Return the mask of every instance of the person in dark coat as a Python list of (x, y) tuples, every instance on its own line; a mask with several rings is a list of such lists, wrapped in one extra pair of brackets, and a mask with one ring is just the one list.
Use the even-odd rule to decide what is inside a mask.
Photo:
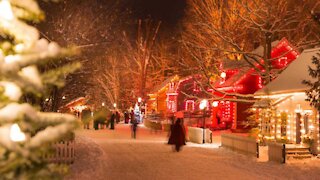
[(136, 119), (132, 120), (134, 121), (131, 121), (132, 126), (131, 124), (131, 130), (132, 132), (131, 133), (133, 138), (136, 139), (136, 134), (138, 123)]
[(129, 114), (126, 110), (124, 113), (125, 124), (128, 124), (129, 122)]
[(116, 117), (115, 112), (113, 112), (110, 119), (110, 129), (114, 130), (115, 129), (114, 125), (115, 123), (115, 119)]
[(115, 114), (116, 122), (117, 123), (121, 122), (120, 121), (120, 114), (117, 110)]
[(135, 119), (134, 112), (135, 111), (131, 110), (130, 116), (130, 120), (131, 124)]
[(181, 146), (185, 145), (185, 134), (184, 129), (181, 123), (181, 118), (178, 118), (173, 126), (172, 126), (169, 138), (168, 144), (169, 144), (175, 145), (175, 149), (178, 153), (180, 150)]

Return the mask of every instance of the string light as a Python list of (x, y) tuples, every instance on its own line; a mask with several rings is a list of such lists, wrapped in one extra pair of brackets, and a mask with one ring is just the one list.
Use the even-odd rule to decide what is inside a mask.
[(193, 112), (195, 108), (195, 104), (194, 100), (186, 100), (185, 105), (185, 110), (188, 111), (191, 104), (191, 108)]

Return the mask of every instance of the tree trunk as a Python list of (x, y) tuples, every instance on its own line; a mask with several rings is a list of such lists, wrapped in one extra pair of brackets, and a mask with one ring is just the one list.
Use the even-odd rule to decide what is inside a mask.
[(56, 112), (58, 109), (58, 102), (59, 104), (58, 99), (58, 89), (57, 87), (53, 87), (52, 94), (52, 99), (51, 110), (52, 112)]
[(264, 84), (268, 84), (271, 80), (271, 70), (272, 66), (271, 59), (272, 43), (272, 34), (270, 33), (266, 33), (265, 36), (266, 39), (265, 44), (264, 57), (265, 71), (265, 75)]

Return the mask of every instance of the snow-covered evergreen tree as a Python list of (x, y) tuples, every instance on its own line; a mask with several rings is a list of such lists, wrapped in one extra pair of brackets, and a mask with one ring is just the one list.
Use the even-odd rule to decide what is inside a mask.
[[(305, 91), (307, 92), (305, 92), (307, 96), (306, 101), (309, 101), (310, 105), (311, 106), (318, 110), (318, 116), (320, 113), (320, 50), (316, 55), (312, 57), (312, 62), (314, 65), (314, 67), (308, 67), (309, 69), (309, 75), (314, 79), (312, 80), (303, 80), (305, 81), (301, 82), (311, 88)], [(320, 122), (318, 128), (320, 129)], [(316, 140), (319, 141), (319, 140), (320, 139)]]
[[(70, 49), (61, 48), (58, 44), (40, 38), (39, 31), (29, 24), (39, 22), (44, 19), (44, 14), (40, 9), (35, 0), (0, 0), (0, 179), (55, 179), (60, 177), (61, 170), (58, 165), (50, 164), (45, 157), (49, 153), (53, 143), (63, 138), (71, 132), (76, 127), (75, 116), (57, 113), (46, 113), (38, 111), (38, 108), (23, 102), (23, 97), (27, 94), (34, 94), (39, 97), (44, 91), (47, 84), (54, 83), (61, 74), (66, 72), (68, 68), (65, 66), (59, 69), (41, 73), (39, 67), (43, 66), (50, 59), (66, 56), (70, 53)], [(75, 70), (78, 65), (69, 65), (71, 71)]]
[(315, 81), (305, 80), (303, 82), (303, 84), (305, 84), (311, 88), (306, 91), (307, 99), (305, 100), (309, 101), (311, 106), (314, 107), (320, 112), (320, 72), (320, 52), (315, 55), (317, 56), (313, 56), (312, 61), (312, 62), (315, 66), (315, 68), (309, 67), (309, 74), (314, 80)]

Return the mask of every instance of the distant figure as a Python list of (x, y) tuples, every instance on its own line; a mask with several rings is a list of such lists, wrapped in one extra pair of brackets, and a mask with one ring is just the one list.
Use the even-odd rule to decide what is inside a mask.
[(119, 123), (120, 121), (120, 114), (117, 110), (115, 116), (116, 120), (116, 123)]
[(130, 117), (130, 122), (132, 123), (134, 120), (135, 119), (134, 112), (135, 111), (131, 110)]
[(114, 130), (115, 129), (114, 125), (115, 127), (115, 119), (116, 117), (115, 112), (113, 112), (110, 119), (110, 129)]
[(138, 123), (136, 119), (132, 120), (134, 121), (131, 120), (131, 125), (132, 123), (131, 128), (131, 134), (134, 139), (136, 139), (136, 134)]
[(125, 110), (124, 116), (125, 124), (128, 124), (129, 122), (129, 113), (126, 111)]
[(81, 121), (82, 119), (84, 129), (89, 129), (89, 125), (92, 118), (91, 113), (92, 112), (88, 109), (86, 109), (82, 111), (81, 116)]
[(168, 144), (169, 144), (175, 145), (175, 149), (178, 153), (180, 150), (181, 146), (185, 145), (185, 134), (184, 129), (181, 123), (181, 118), (178, 118), (173, 126), (172, 126), (169, 138)]

